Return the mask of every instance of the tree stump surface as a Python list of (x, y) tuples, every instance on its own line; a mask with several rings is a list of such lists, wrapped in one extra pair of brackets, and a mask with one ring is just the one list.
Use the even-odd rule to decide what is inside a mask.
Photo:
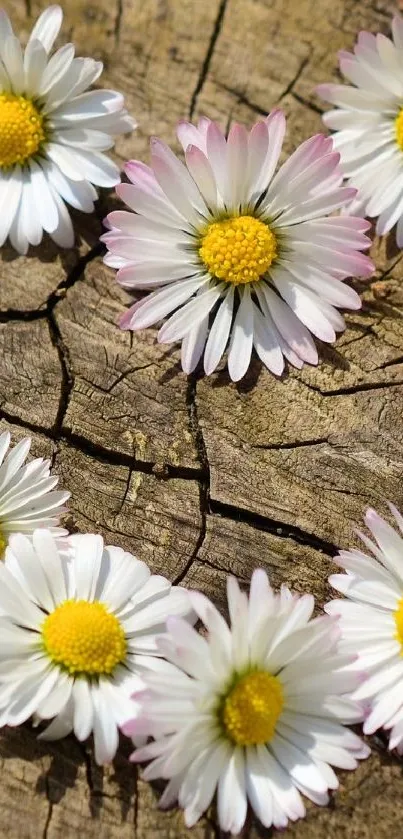
[[(255, 358), (247, 376), (239, 385), (231, 384), (224, 369), (209, 378), (183, 375), (177, 347), (157, 346), (155, 329), (136, 334), (121, 333), (115, 324), (131, 298), (115, 284), (113, 272), (103, 266), (99, 238), (105, 213), (117, 204), (112, 194), (102, 194), (96, 216), (76, 215), (77, 245), (73, 251), (61, 252), (48, 240), (23, 258), (5, 246), (0, 256), (0, 427), (10, 429), (15, 440), (32, 433), (34, 454), (50, 456), (61, 485), (73, 492), (67, 524), (73, 530), (101, 532), (109, 543), (121, 545), (176, 582), (202, 589), (224, 608), (226, 575), (231, 571), (247, 586), (253, 569), (263, 565), (276, 585), (286, 582), (299, 592), (313, 591), (320, 606), (332, 595), (326, 582), (336, 550), (356, 543), (354, 532), (369, 504), (386, 514), (385, 498), (403, 508), (403, 380), (402, 261), (392, 238), (373, 244), (378, 273), (372, 282), (355, 285), (363, 297), (363, 310), (347, 316), (348, 329), (332, 348), (321, 344), (318, 368), (291, 369), (278, 381)], [(116, 159), (139, 158), (148, 162), (148, 136), (157, 135), (177, 148), (174, 131), (177, 119), (206, 114), (226, 126), (234, 119), (250, 125), (277, 105), (289, 116), (285, 153), (321, 129), (321, 104), (314, 94), (315, 84), (337, 78), (337, 50), (351, 47), (360, 28), (387, 33), (395, 4), (388, 0), (172, 0), (68, 0), (62, 38), (76, 42), (78, 53), (105, 61), (101, 85), (122, 91), (140, 129), (117, 142)], [(9, 839), (182, 839), (218, 839), (214, 808), (189, 832), (179, 811), (160, 813), (156, 807), (159, 790), (143, 782), (129, 762), (130, 744), (126, 740), (111, 768), (96, 768), (91, 748), (70, 738), (52, 745), (39, 744), (30, 726), (1, 731), (0, 836)], [(385, 738), (372, 737), (373, 755), (353, 773), (339, 772), (340, 786), (328, 809), (309, 805), (306, 819), (288, 828), (288, 839), (397, 839), (402, 836), (403, 784), (401, 760), (387, 752)], [(24, 38), (42, 6), (34, 0), (6, 0), (5, 7)], [(243, 834), (253, 839), (281, 835), (260, 828), (251, 817)]]

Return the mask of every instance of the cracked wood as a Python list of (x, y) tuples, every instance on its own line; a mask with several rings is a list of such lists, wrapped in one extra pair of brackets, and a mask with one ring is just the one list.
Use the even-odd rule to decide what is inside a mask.
[[(363, 311), (347, 315), (347, 330), (334, 347), (320, 346), (321, 365), (274, 379), (256, 360), (240, 385), (231, 384), (223, 370), (209, 380), (181, 373), (178, 348), (157, 346), (153, 329), (134, 336), (117, 331), (116, 322), (131, 298), (114, 284), (113, 273), (102, 265), (101, 218), (118, 204), (112, 194), (102, 194), (95, 217), (75, 214), (76, 248), (63, 254), (47, 238), (41, 247), (18, 259), (7, 245), (0, 256), (0, 408), (1, 428), (10, 428), (15, 441), (31, 431), (34, 455), (48, 456), (73, 496), (67, 521), (70, 530), (96, 530), (148, 562), (154, 571), (186, 586), (200, 587), (225, 609), (225, 576), (232, 572), (247, 586), (253, 568), (263, 564), (277, 586), (284, 582), (301, 592), (312, 591), (321, 605), (330, 595), (327, 580), (335, 550), (357, 542), (352, 527), (360, 526), (364, 508), (371, 503), (385, 513), (385, 497), (402, 506), (403, 441), (402, 436), (403, 392), (402, 261), (391, 237), (372, 246), (378, 272), (373, 283), (356, 285), (364, 300)], [(135, 135), (118, 139), (116, 160), (137, 157), (147, 161), (149, 134), (157, 134), (176, 148), (174, 126), (176, 119), (207, 113), (226, 127), (232, 119), (250, 123), (278, 104), (288, 115), (288, 130), (284, 155), (321, 128), (322, 105), (313, 94), (316, 83), (337, 78), (336, 51), (350, 48), (360, 27), (387, 33), (393, 0), (298, 0), (209, 0), (94, 1), (68, 0), (64, 30), (65, 40), (74, 40), (79, 54), (90, 54), (106, 64), (102, 84), (122, 91), (140, 126)], [(77, 834), (86, 839), (172, 839), (189, 835), (199, 839), (220, 839), (213, 807), (190, 834), (177, 810), (161, 814), (156, 807), (159, 790), (142, 782), (127, 759), (131, 748), (126, 741), (112, 767), (95, 767), (90, 744), (83, 746), (71, 739), (52, 744), (38, 744), (31, 726), (0, 733), (0, 836), (9, 839), (69, 839)], [(373, 756), (354, 773), (340, 773), (341, 787), (325, 810), (308, 805), (307, 819), (288, 828), (292, 839), (325, 839), (336, 834), (343, 839), (394, 839), (402, 834), (401, 761), (387, 754), (384, 737), (373, 737)], [(6, 0), (5, 5), (24, 38), (43, 3), (33, 0)], [(263, 833), (251, 818), (244, 835), (256, 839)]]

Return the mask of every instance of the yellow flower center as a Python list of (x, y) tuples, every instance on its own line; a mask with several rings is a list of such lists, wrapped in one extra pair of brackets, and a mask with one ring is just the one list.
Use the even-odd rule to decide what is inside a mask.
[(8, 542), (8, 540), (0, 528), (0, 560), (4, 558), (5, 552)]
[(283, 688), (278, 678), (267, 673), (258, 671), (247, 674), (238, 681), (225, 698), (222, 708), (222, 720), (227, 735), (236, 745), (248, 746), (266, 743), (273, 737), (276, 725), (284, 705)]
[(396, 626), (396, 638), (400, 643), (402, 648), (401, 652), (403, 656), (403, 599), (399, 599), (398, 608), (394, 613), (395, 622)]
[(47, 616), (42, 626), (42, 639), (45, 650), (52, 661), (73, 675), (97, 676), (103, 674), (111, 674), (117, 664), (124, 659), (126, 652), (125, 634), (117, 618), (107, 610), (101, 602), (90, 602), (83, 600), (66, 600)]
[(397, 144), (403, 152), (403, 109), (402, 107), (395, 121), (395, 133)]
[(277, 241), (275, 235), (265, 223), (251, 216), (245, 215), (217, 222), (210, 224), (201, 239), (199, 250), (199, 256), (212, 276), (237, 285), (253, 282), (259, 279), (268, 269), (277, 255)]
[(0, 168), (6, 168), (16, 164), (24, 164), (30, 158), (35, 155), (46, 138), (44, 127), (44, 120), (32, 102), (24, 97), (8, 93), (0, 93)]

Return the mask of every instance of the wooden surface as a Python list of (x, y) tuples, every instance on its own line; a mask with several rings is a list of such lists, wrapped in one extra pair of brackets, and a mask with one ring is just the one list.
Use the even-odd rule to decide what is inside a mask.
[[(367, 504), (385, 512), (385, 498), (403, 507), (403, 378), (402, 263), (391, 239), (372, 248), (379, 269), (373, 284), (357, 286), (364, 299), (363, 311), (347, 317), (348, 328), (335, 347), (320, 346), (320, 365), (276, 379), (255, 359), (245, 380), (234, 386), (223, 371), (207, 379), (181, 373), (178, 349), (155, 345), (155, 329), (134, 335), (119, 332), (115, 324), (130, 298), (114, 284), (113, 272), (103, 266), (97, 242), (104, 214), (116, 204), (112, 195), (102, 195), (97, 217), (76, 216), (77, 248), (63, 254), (48, 240), (24, 259), (5, 247), (0, 257), (0, 425), (11, 429), (15, 439), (32, 432), (35, 454), (50, 455), (63, 483), (72, 493), (70, 528), (101, 531), (110, 542), (124, 546), (173, 580), (202, 589), (222, 605), (227, 572), (233, 572), (247, 585), (253, 568), (264, 565), (277, 585), (284, 580), (299, 591), (313, 591), (321, 604), (328, 597), (327, 578), (336, 548), (351, 545)], [(359, 28), (387, 31), (393, 0), (90, 0), (66, 0), (65, 40), (74, 39), (80, 52), (105, 61), (104, 85), (123, 91), (140, 128), (132, 137), (118, 140), (117, 160), (135, 157), (148, 161), (148, 136), (154, 133), (173, 144), (176, 119), (205, 113), (226, 125), (232, 118), (250, 124), (277, 104), (288, 113), (287, 152), (321, 128), (320, 107), (312, 88), (320, 82), (336, 78), (336, 51), (351, 46)], [(218, 839), (213, 810), (190, 833), (184, 829), (181, 812), (162, 814), (155, 808), (159, 792), (138, 779), (127, 758), (131, 748), (127, 742), (111, 768), (95, 768), (91, 750), (69, 739), (53, 745), (38, 745), (29, 726), (0, 733), (0, 836), (9, 839), (177, 839)], [(340, 773), (341, 785), (329, 808), (308, 807), (308, 818), (288, 829), (289, 839), (397, 839), (402, 836), (403, 784), (401, 760), (387, 754), (383, 738), (372, 738), (373, 756), (354, 773)], [(6, 0), (5, 6), (24, 37), (41, 5), (34, 0)], [(274, 835), (250, 821), (244, 834), (253, 839)]]

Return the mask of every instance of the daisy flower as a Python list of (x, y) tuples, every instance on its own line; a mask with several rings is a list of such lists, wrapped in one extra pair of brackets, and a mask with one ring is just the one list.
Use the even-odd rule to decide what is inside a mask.
[(333, 138), (335, 148), (340, 152), (342, 167), (349, 184), (359, 190), (357, 198), (348, 208), (351, 213), (362, 213), (377, 218), (376, 233), (382, 235), (390, 231), (397, 223), (397, 245), (403, 248), (403, 19), (397, 14), (392, 21), (393, 41), (382, 34), (375, 35), (364, 31), (360, 33), (353, 54), (345, 51), (339, 52), (340, 69), (344, 77), (354, 85), (322, 84), (317, 89), (320, 96), (337, 107), (323, 115), (325, 124), (336, 132)]
[(31, 444), (31, 438), (24, 438), (8, 452), (11, 438), (8, 432), (0, 434), (0, 557), (3, 556), (11, 533), (18, 532), (30, 534), (39, 527), (50, 528), (54, 535), (64, 536), (68, 531), (58, 527), (60, 515), (65, 511), (64, 503), (70, 498), (70, 491), (54, 491), (59, 477), (50, 475), (50, 461), (38, 458), (25, 463)]
[(366, 672), (367, 678), (353, 694), (353, 699), (367, 703), (368, 712), (364, 725), (364, 733), (371, 734), (381, 727), (390, 730), (389, 748), (403, 753), (403, 537), (403, 518), (395, 506), (389, 505), (401, 533), (398, 532), (372, 509), (367, 510), (365, 521), (375, 541), (360, 533), (360, 537), (372, 556), (357, 550), (341, 551), (334, 561), (348, 573), (330, 576), (330, 584), (348, 599), (333, 600), (325, 608), (330, 615), (339, 615), (342, 634), (340, 647), (343, 652), (354, 652), (357, 656), (354, 667)]
[(133, 752), (134, 761), (152, 760), (143, 776), (149, 780), (159, 777), (170, 780), (161, 799), (161, 806), (169, 806), (176, 798), (184, 809), (187, 826), (192, 826), (209, 806), (216, 790), (218, 794), (218, 819), (221, 830), (239, 833), (245, 821), (248, 800), (264, 827), (282, 827), (306, 814), (300, 792), (319, 805), (328, 802), (328, 789), (336, 789), (339, 783), (331, 765), (347, 769), (355, 768), (358, 760), (370, 752), (357, 736), (342, 725), (360, 719), (360, 712), (354, 703), (343, 695), (357, 684), (358, 676), (347, 666), (352, 657), (338, 653), (336, 622), (325, 615), (311, 620), (314, 604), (312, 595), (296, 596), (283, 586), (280, 595), (274, 595), (264, 571), (256, 570), (252, 577), (249, 600), (232, 577), (228, 582), (228, 603), (231, 622), (230, 628), (211, 602), (199, 593), (189, 592), (193, 608), (206, 627), (208, 635), (203, 637), (181, 619), (171, 617), (167, 623), (168, 633), (156, 643), (171, 665), (167, 674), (151, 673), (145, 678), (146, 690), (134, 697), (140, 704), (139, 716), (122, 728), (128, 735), (143, 736), (151, 735), (156, 739)]
[(114, 211), (107, 218), (108, 232), (102, 237), (109, 250), (105, 263), (118, 269), (118, 283), (130, 290), (160, 288), (133, 305), (120, 321), (123, 329), (141, 330), (170, 315), (157, 335), (160, 342), (182, 341), (182, 365), (185, 372), (192, 372), (204, 351), (204, 370), (208, 374), (216, 369), (228, 344), (228, 370), (235, 382), (247, 373), (253, 346), (263, 362), (274, 374), (282, 374), (285, 356), (295, 367), (317, 363), (318, 354), (310, 333), (329, 343), (346, 324), (335, 307), (360, 308), (360, 300), (355, 291), (342, 282), (351, 275), (369, 277), (374, 266), (360, 251), (370, 246), (364, 233), (370, 225), (363, 220), (328, 216), (351, 200), (356, 190), (343, 186), (338, 153), (333, 152), (331, 139), (318, 135), (303, 143), (275, 175), (285, 130), (285, 116), (277, 109), (247, 132), (241, 124), (232, 125), (227, 141), (217, 124), (203, 117), (196, 127), (182, 121), (177, 133), (185, 151), (185, 166), (160, 139), (151, 139), (152, 169), (137, 161), (129, 162), (124, 169), (131, 183), (118, 185), (117, 193), (134, 212)]
[(74, 232), (66, 203), (86, 213), (93, 212), (97, 192), (94, 186), (111, 187), (119, 181), (119, 168), (103, 153), (114, 145), (113, 136), (129, 131), (136, 126), (124, 108), (123, 96), (111, 90), (86, 91), (99, 77), (103, 64), (90, 58), (74, 58), (74, 46), (69, 43), (50, 55), (62, 22), (62, 9), (58, 6), (50, 6), (41, 14), (34, 27), (24, 52), (14, 34), (8, 15), (0, 9), (0, 188), (3, 211), (0, 215), (0, 247), (8, 237), (15, 249), (24, 255), (30, 245), (39, 245), (44, 229), (57, 244), (63, 247), (71, 247), (74, 242)]
[(4, 562), (0, 566), (0, 725), (17, 726), (33, 716), (36, 722), (53, 719), (40, 737), (49, 740), (61, 738), (72, 731), (83, 742), (93, 731), (96, 761), (100, 764), (113, 760), (118, 744), (118, 726), (137, 709), (130, 696), (142, 683), (142, 677), (150, 670), (164, 674), (167, 665), (157, 657), (156, 637), (169, 615), (190, 615), (191, 609), (186, 591), (172, 586), (165, 577), (153, 575), (145, 564), (119, 547), (104, 546), (101, 536), (90, 534), (70, 537), (71, 554), (68, 559), (61, 553), (51, 533), (46, 530), (36, 530), (31, 541), (19, 533), (11, 537)]

